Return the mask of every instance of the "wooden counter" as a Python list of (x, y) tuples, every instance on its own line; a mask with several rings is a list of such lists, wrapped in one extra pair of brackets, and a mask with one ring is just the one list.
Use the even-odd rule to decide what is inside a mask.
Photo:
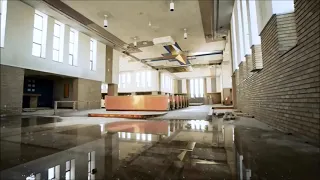
[(165, 95), (135, 95), (131, 96), (105, 96), (105, 106), (106, 110), (115, 110), (144, 111), (167, 111), (169, 108), (169, 97)]

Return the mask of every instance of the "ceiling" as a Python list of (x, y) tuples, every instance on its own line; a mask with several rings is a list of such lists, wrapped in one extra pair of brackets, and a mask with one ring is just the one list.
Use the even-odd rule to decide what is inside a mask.
[[(207, 23), (216, 24), (212, 21), (204, 21), (204, 19), (208, 19), (214, 20), (214, 17), (222, 17), (222, 20), (217, 19), (218, 24), (222, 24), (228, 31), (232, 8), (232, 2), (231, 6), (224, 2), (224, 6), (217, 12), (219, 16), (203, 17), (205, 12), (205, 16), (210, 15), (214, 9), (208, 8), (210, 6), (203, 5), (203, 2), (210, 2), (214, 4), (214, 0), (174, 0), (175, 6), (175, 10), (172, 12), (169, 11), (169, 6), (170, 0), (117, 0), (83, 0), (79, 1), (71, 0), (61, 0), (66, 4), (80, 13), (95, 23), (103, 27), (104, 15), (108, 15), (108, 26), (106, 30), (130, 46), (131, 46), (135, 37), (138, 42), (137, 51), (131, 55), (140, 59), (145, 60), (162, 57), (166, 54), (170, 53), (163, 46), (153, 45), (152, 40), (159, 37), (170, 36), (178, 43), (182, 53), (189, 57), (189, 66), (197, 64), (207, 64), (222, 61), (223, 54), (210, 54), (224, 51), (225, 45), (225, 39), (220, 39), (213, 41), (206, 40), (204, 29), (206, 27), (213, 26)], [(143, 68), (147, 67), (139, 62), (130, 60), (130, 58), (122, 58), (120, 65), (120, 71), (129, 70), (139, 67)], [(147, 64), (156, 67), (165, 67), (180, 66), (182, 64), (172, 58), (159, 61), (146, 61)], [(187, 28), (188, 38), (185, 40), (183, 36), (184, 28)], [(209, 54), (207, 57), (203, 56), (197, 57), (193, 55)]]

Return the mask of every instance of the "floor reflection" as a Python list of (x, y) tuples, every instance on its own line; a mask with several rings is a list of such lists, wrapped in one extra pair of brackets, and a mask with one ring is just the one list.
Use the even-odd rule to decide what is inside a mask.
[[(238, 171), (245, 171), (246, 177), (250, 176), (248, 169), (238, 170), (249, 167), (247, 165), (237, 166), (236, 162), (241, 156), (236, 154), (234, 143), (234, 127), (221, 125), (220, 129), (212, 122), (201, 120), (185, 120), (153, 121), (122, 121), (104, 124), (88, 125), (55, 126), (56, 124), (43, 129), (37, 125), (24, 126), (22, 122), (19, 130), (14, 133), (2, 132), (1, 141), (1, 178), (24, 179), (147, 179), (234, 179)], [(29, 128), (27, 132), (24, 128)]]

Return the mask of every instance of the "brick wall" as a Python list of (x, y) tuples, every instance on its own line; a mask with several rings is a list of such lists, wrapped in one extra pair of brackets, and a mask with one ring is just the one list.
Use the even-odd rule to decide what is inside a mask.
[[(314, 0), (295, 0), (295, 13), (287, 16), (289, 20), (294, 14), (295, 26), (280, 24), (284, 22), (278, 19), (281, 17), (275, 15), (271, 18), (261, 34), (262, 44), (261, 43), (263, 62), (263, 69), (254, 73), (250, 76), (246, 77), (242, 82), (236, 83), (238, 109), (253, 115), (259, 120), (264, 122), (280, 130), (309, 137), (317, 143), (319, 142), (320, 93), (320, 37), (319, 17), (320, 1)], [(292, 28), (288, 29), (286, 38), (283, 39), (283, 31), (286, 26)], [(295, 35), (297, 40), (296, 45), (292, 44)], [(237, 79), (237, 73), (234, 73), (234, 79)], [(291, 31), (293, 26), (297, 31)], [(243, 70), (239, 68), (239, 73)]]
[(0, 66), (1, 77), (0, 104), (1, 108), (0, 110), (0, 114), (3, 115), (16, 115), (21, 114), (22, 110), (23, 89), (24, 77), (24, 69), (9, 66), (1, 65)]
[[(97, 81), (84, 79), (78, 78), (73, 81), (73, 99), (76, 101), (81, 101), (79, 104), (78, 102), (77, 109), (83, 110), (81, 109), (94, 109), (101, 108), (101, 82)], [(89, 108), (87, 102), (87, 101), (91, 101), (90, 102)]]

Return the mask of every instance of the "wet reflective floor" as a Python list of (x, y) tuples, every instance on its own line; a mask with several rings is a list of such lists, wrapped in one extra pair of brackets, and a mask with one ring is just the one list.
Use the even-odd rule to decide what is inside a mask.
[[(231, 122), (198, 120), (143, 120), (139, 121), (127, 120), (105, 121), (91, 124), (63, 122), (60, 118), (44, 117), (17, 117), (16, 119), (8, 118), (1, 119), (1, 179), (124, 179), (193, 179), (296, 179), (302, 177), (306, 179), (318, 179), (319, 149), (308, 144), (302, 144), (297, 141), (286, 138), (268, 129), (260, 129)], [(298, 147), (298, 150), (287, 149), (290, 147)], [(292, 165), (296, 159), (299, 166)], [(273, 156), (280, 153), (279, 157)], [(281, 167), (288, 164), (287, 168)], [(281, 139), (286, 141), (275, 141)], [(281, 158), (287, 162), (282, 162)]]

